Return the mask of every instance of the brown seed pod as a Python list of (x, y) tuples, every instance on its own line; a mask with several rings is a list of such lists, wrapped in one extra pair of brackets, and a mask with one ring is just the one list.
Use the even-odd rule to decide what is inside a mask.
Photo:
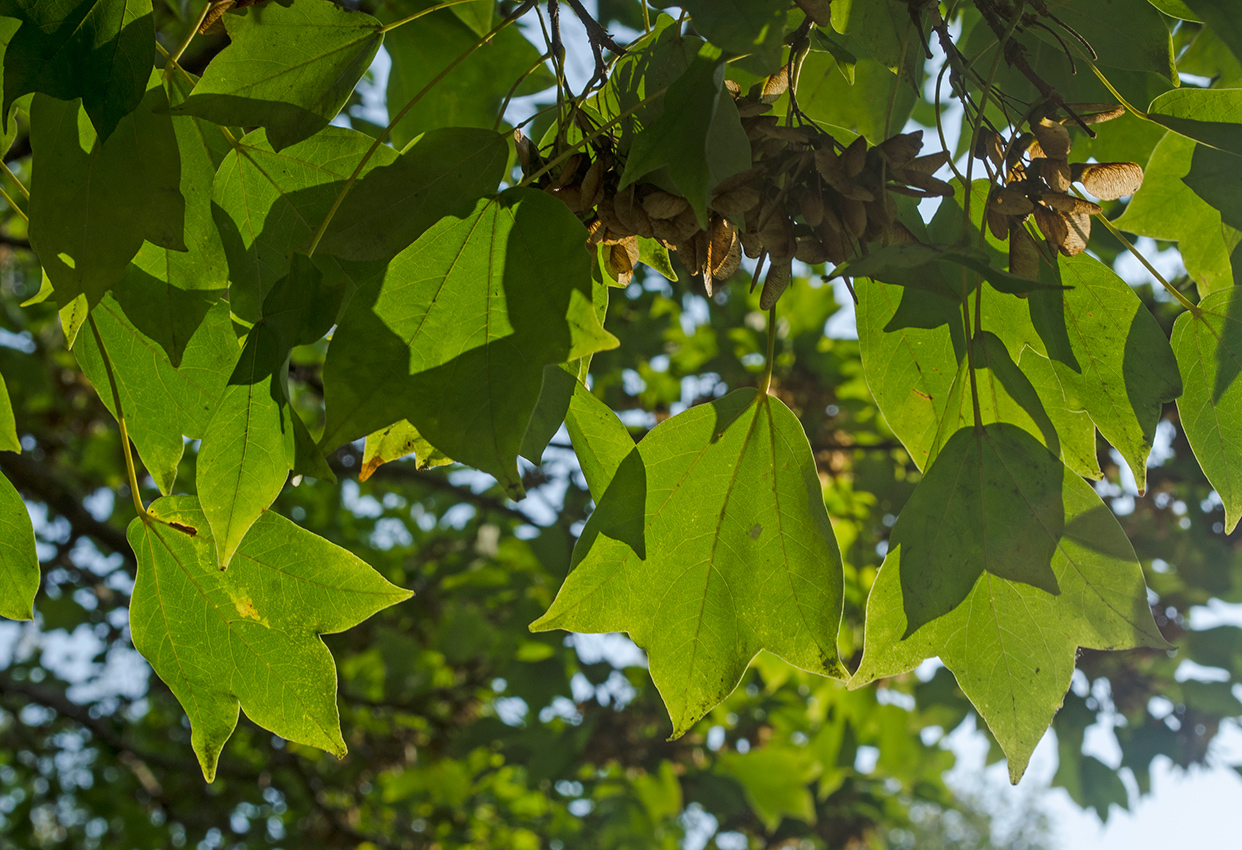
[(846, 177), (851, 181), (864, 171), (866, 161), (867, 145), (864, 136), (859, 136), (849, 145), (840, 157), (841, 165)]
[(739, 117), (745, 119), (764, 115), (770, 112), (772, 108), (771, 104), (746, 100), (741, 100), (737, 102), (737, 106)]
[(524, 175), (533, 174), (545, 165), (536, 145), (518, 128), (513, 133), (518, 160)]
[(654, 234), (649, 219), (637, 197), (635, 185), (632, 184), (618, 191), (613, 201), (614, 211), (629, 232), (644, 237), (651, 238)]
[(816, 24), (822, 27), (830, 26), (831, 16), (831, 0), (794, 0), (807, 16)]
[(824, 201), (822, 193), (815, 186), (807, 186), (799, 194), (798, 200), (801, 213), (805, 222), (812, 227), (817, 227), (823, 219), (824, 211)]
[(789, 258), (773, 258), (768, 270), (760, 298), (760, 309), (767, 310), (772, 308), (789, 285), (791, 274), (791, 263)]
[(583, 204), (581, 186), (567, 186), (555, 191), (550, 187), (544, 190), (559, 198), (570, 210), (576, 214), (583, 212), (588, 208)]
[(844, 231), (844, 226), (833, 209), (826, 208), (824, 218), (817, 232), (830, 261), (836, 264), (842, 262), (852, 254), (852, 246)]
[(1039, 144), (1044, 156), (1051, 159), (1067, 160), (1070, 152), (1071, 142), (1068, 130), (1061, 123), (1045, 117), (1038, 122), (1031, 125), (1031, 130)]
[(925, 192), (927, 197), (952, 197), (955, 191), (951, 184), (919, 171), (913, 171), (907, 168), (904, 175), (908, 184)]
[(740, 85), (736, 80), (727, 79), (723, 82), (725, 88), (736, 101), (741, 95), (741, 89)]
[(1054, 192), (1063, 193), (1067, 192), (1071, 183), (1071, 169), (1068, 161), (1057, 159), (1046, 158), (1035, 160), (1039, 166), (1039, 175)]
[(650, 219), (673, 219), (690, 207), (689, 203), (685, 198), (656, 189), (642, 198), (642, 206)]
[(758, 190), (749, 186), (742, 186), (717, 195), (710, 204), (711, 208), (725, 215), (732, 217), (740, 217), (748, 214), (757, 207), (760, 201), (760, 194)]
[(912, 160), (903, 167), (905, 174), (917, 173), (931, 175), (950, 161), (950, 154), (946, 151), (939, 152), (918, 157)]
[(682, 240), (683, 234), (675, 221), (671, 220), (652, 218), (651, 222), (654, 238), (666, 243), (676, 243)]
[(586, 158), (580, 153), (575, 153), (562, 164), (553, 185), (560, 188), (576, 183), (580, 181), (579, 168), (584, 169), (587, 164)]
[(759, 116), (749, 117), (743, 122), (743, 127), (748, 138), (752, 144), (767, 137), (769, 129), (777, 125), (777, 116), (760, 115)]
[(828, 261), (828, 251), (817, 237), (809, 235), (797, 239), (797, 250), (794, 258), (809, 265), (817, 265)]
[(1033, 280), (1038, 280), (1039, 274), (1040, 253), (1037, 245), (1023, 224), (1016, 220), (1011, 222), (1009, 236), (1009, 270), (1011, 274)]
[(896, 135), (882, 142), (873, 149), (887, 164), (891, 168), (903, 168), (917, 156), (922, 146), (923, 130)]
[(1007, 238), (1009, 226), (1009, 217), (998, 211), (994, 204), (988, 204), (985, 210), (985, 218), (987, 223), (988, 229), (996, 239), (1003, 240)]
[(694, 210), (689, 207), (671, 221), (678, 229), (679, 234), (682, 240), (690, 238), (696, 232), (701, 229), (698, 218)]
[(839, 210), (843, 222), (850, 233), (856, 238), (861, 238), (866, 230), (867, 224), (867, 215), (865, 203), (856, 199), (848, 198), (842, 198)]
[(1034, 212), (1034, 217), (1037, 227), (1048, 242), (1058, 247), (1064, 243), (1068, 237), (1068, 226), (1064, 217), (1058, 212), (1043, 205), (1036, 205)]
[(620, 285), (628, 285), (632, 279), (634, 266), (638, 263), (640, 252), (638, 241), (636, 237), (631, 236), (627, 239), (606, 247), (605, 265), (608, 272)]
[(1079, 119), (1086, 125), (1094, 125), (1115, 119), (1125, 114), (1125, 108), (1119, 105), (1095, 103), (1072, 105)]
[(919, 241), (910, 229), (900, 221), (894, 221), (885, 232), (882, 244), (886, 247), (893, 245), (913, 243)]
[[(1003, 215), (1010, 216), (1025, 216), (1033, 211), (1034, 205), (1026, 194), (1017, 189), (1005, 187), (994, 191), (991, 197), (990, 206)], [(1003, 235), (997, 238), (1005, 238)]]
[(603, 179), (605, 171), (603, 158), (597, 158), (586, 171), (582, 183), (582, 194), (583, 204), (586, 209), (595, 208), (603, 197)]
[(614, 204), (615, 196), (606, 193), (596, 206), (596, 214), (607, 229), (622, 237), (633, 235), (633, 231), (627, 228), (616, 213)]
[(1067, 238), (1058, 246), (1060, 251), (1067, 256), (1074, 256), (1085, 250), (1090, 236), (1091, 222), (1090, 215), (1083, 212), (1075, 212), (1071, 213), (1058, 213), (1066, 220)]
[(1069, 214), (1099, 214), (1103, 208), (1092, 202), (1063, 193), (1045, 193), (1038, 198), (1045, 204), (1055, 210)]
[(759, 99), (762, 103), (771, 104), (778, 100), (789, 89), (788, 70), (787, 66), (783, 66), (779, 71), (771, 75), (764, 80)]
[(1089, 192), (1102, 200), (1114, 200), (1134, 193), (1141, 187), (1144, 175), (1141, 166), (1132, 162), (1085, 164), (1075, 163), (1072, 168), (1072, 179), (1080, 184)]
[(756, 259), (762, 254), (764, 250), (762, 238), (756, 233), (748, 231), (740, 231), (739, 238), (742, 250), (746, 257), (752, 259)]
[(980, 129), (979, 136), (974, 155), (979, 158), (987, 157), (997, 169), (1001, 167), (1004, 161), (1004, 144), (999, 134), (985, 127)]

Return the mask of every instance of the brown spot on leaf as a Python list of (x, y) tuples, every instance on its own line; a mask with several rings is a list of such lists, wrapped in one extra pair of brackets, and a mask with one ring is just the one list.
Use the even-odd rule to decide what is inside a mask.
[(763, 531), (762, 524), (757, 523), (747, 532), (751, 539), (758, 539), (761, 535)]

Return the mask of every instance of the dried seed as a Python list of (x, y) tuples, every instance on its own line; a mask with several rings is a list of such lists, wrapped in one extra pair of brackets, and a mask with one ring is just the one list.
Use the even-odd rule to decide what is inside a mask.
[(644, 197), (642, 201), (642, 207), (651, 219), (663, 219), (667, 220), (676, 218), (682, 212), (689, 208), (689, 203), (685, 198), (657, 189)]
[(985, 216), (989, 230), (996, 239), (1003, 240), (1007, 238), (1009, 225), (1009, 218), (997, 210), (994, 205), (990, 204), (986, 207)]
[(769, 104), (774, 103), (787, 91), (789, 86), (787, 66), (783, 66), (779, 71), (765, 79), (761, 92), (760, 101)]
[(908, 227), (899, 221), (894, 221), (886, 231), (883, 242), (884, 246), (913, 243), (919, 241), (913, 233)]
[(1067, 256), (1074, 256), (1085, 250), (1090, 236), (1091, 222), (1090, 215), (1082, 212), (1058, 213), (1065, 221), (1067, 230), (1067, 236), (1059, 246), (1059, 250)]
[(859, 136), (849, 145), (840, 157), (841, 165), (846, 177), (851, 180), (861, 174), (866, 164), (867, 145), (864, 136)]
[(796, 259), (809, 265), (818, 265), (828, 260), (828, 252), (819, 239), (814, 236), (805, 236), (797, 240), (797, 250), (794, 255)]
[(726, 89), (735, 100), (741, 96), (741, 88), (738, 82), (734, 80), (726, 79), (724, 85)]
[(1006, 187), (995, 191), (992, 196), (990, 206), (1003, 215), (1010, 216), (1025, 216), (1033, 211), (1034, 205), (1028, 197), (1020, 190)]
[(760, 308), (765, 311), (772, 308), (788, 286), (791, 275), (791, 263), (788, 258), (780, 259), (774, 258), (769, 268), (760, 298)]
[(912, 173), (920, 173), (930, 175), (934, 173), (950, 161), (950, 155), (946, 150), (915, 158), (905, 165), (903, 170), (908, 175)]
[(753, 117), (762, 116), (771, 111), (772, 106), (767, 103), (743, 100), (738, 102), (737, 106), (739, 117), (744, 119)]
[(805, 222), (812, 227), (817, 227), (823, 219), (824, 211), (824, 201), (822, 193), (812, 186), (808, 186), (800, 193), (799, 202), (801, 213)]
[[(631, 237), (623, 242), (606, 247), (605, 266), (608, 273), (621, 285), (627, 285), (632, 281), (634, 264), (638, 261), (638, 246), (636, 237)], [(629, 245), (633, 245), (633, 251), (630, 250)]]
[(1070, 152), (1071, 142), (1068, 130), (1061, 123), (1045, 117), (1030, 127), (1038, 142), (1046, 158), (1066, 160)]
[(598, 158), (587, 169), (582, 182), (582, 192), (583, 202), (587, 209), (596, 207), (602, 198), (603, 190), (603, 177), (605, 172), (603, 160)]
[(794, 0), (797, 4), (810, 19), (816, 24), (822, 27), (826, 27), (830, 25), (831, 15), (831, 0)]
[(843, 198), (839, 208), (843, 222), (850, 233), (856, 238), (861, 238), (866, 230), (867, 220), (866, 205), (855, 198)]
[(1043, 205), (1036, 205), (1034, 212), (1034, 218), (1037, 226), (1042, 234), (1049, 243), (1058, 246), (1064, 243), (1068, 235), (1068, 226), (1063, 216), (1059, 213)]
[(1045, 182), (1054, 192), (1065, 193), (1069, 189), (1071, 182), (1071, 169), (1069, 163), (1065, 160), (1045, 158), (1038, 161), (1039, 165), (1039, 174)]
[(1138, 164), (1131, 162), (1118, 163), (1074, 164), (1072, 171), (1073, 180), (1080, 183), (1091, 194), (1103, 200), (1114, 200), (1134, 193), (1141, 187), (1143, 180), (1143, 170)]
[(923, 130), (895, 135), (876, 146), (873, 150), (892, 168), (903, 168), (917, 156), (922, 146)]
[(1092, 202), (1063, 193), (1047, 193), (1040, 196), (1042, 202), (1055, 210), (1069, 214), (1099, 214), (1103, 208)]
[(905, 174), (908, 184), (924, 191), (930, 196), (952, 197), (955, 193), (952, 185), (929, 174), (911, 170), (907, 168)]
[(1033, 280), (1038, 280), (1039, 274), (1040, 253), (1037, 245), (1023, 224), (1014, 220), (1011, 224), (1009, 235), (1009, 273)]
[(1082, 122), (1087, 125), (1092, 125), (1112, 120), (1125, 114), (1125, 108), (1119, 105), (1101, 104), (1074, 104), (1074, 108)]

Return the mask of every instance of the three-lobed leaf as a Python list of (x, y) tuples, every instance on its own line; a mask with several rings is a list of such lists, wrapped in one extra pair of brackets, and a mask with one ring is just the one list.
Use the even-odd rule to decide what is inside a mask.
[(1197, 310), (1184, 313), (1175, 321), (1172, 343), (1181, 373), (1184, 390), (1178, 401), (1180, 421), (1201, 468), (1223, 503), (1226, 515), (1225, 532), (1232, 532), (1242, 515), (1242, 383), (1237, 380), (1242, 367), (1242, 298), (1233, 287), (1210, 294), (1201, 301)]
[(1069, 685), (1078, 646), (1106, 649), (1166, 646), (1153, 620), (1140, 567), (1123, 529), (1092, 488), (1028, 433), (1007, 423), (956, 431), (926, 473), (894, 527), (887, 556), (868, 598), (863, 659), (850, 687), (907, 671), (936, 655), (954, 674), (1008, 756), (1011, 781), (1017, 782)]
[(544, 366), (566, 362), (615, 345), (615, 339), (602, 329), (595, 311), (585, 229), (563, 204), (540, 191), (512, 188), (492, 199), (481, 199), (467, 218), (445, 217), (391, 261), (383, 274), (365, 285), (351, 301), (334, 336), (324, 367), (326, 422), (322, 445), (328, 447), (361, 437), (406, 418), (429, 443), (448, 456), (494, 475), (512, 493), (522, 492), (516, 460), (541, 391)]
[(409, 597), (352, 554), (269, 511), (249, 531), (228, 571), (218, 569), (210, 529), (195, 497), (182, 496), (159, 499), (148, 508), (153, 518), (133, 519), (127, 535), (139, 563), (130, 609), (130, 626), (134, 645), (183, 705), (191, 721), (192, 744), (206, 779), (212, 782), (221, 750), (237, 724), (239, 706), (259, 725), (284, 738), (345, 755), (336, 702), (336, 673), (331, 655), (317, 635), (349, 629), (380, 610)]
[[(651, 675), (669, 710), (675, 735), (680, 735), (733, 690), (758, 650), (765, 649), (806, 670), (840, 678), (847, 675), (838, 658), (835, 639), (842, 611), (842, 565), (807, 438), (797, 417), (778, 400), (756, 390), (738, 390), (719, 400), (690, 409), (658, 425), (620, 463), (575, 547), (571, 572), (548, 612), (530, 627), (537, 631), (559, 628), (588, 632), (625, 631), (649, 653)], [(619, 436), (606, 449), (615, 459)], [(613, 461), (602, 461), (596, 468), (605, 472)]]
[(370, 65), (384, 37), (382, 23), (369, 15), (320, 0), (297, 0), (290, 4), (270, 3), (250, 7), (223, 17), (231, 43), (212, 60), (190, 96), (176, 111), (208, 119), (224, 126), (260, 126), (267, 129), (270, 142), (277, 151), (310, 137), (335, 118)]

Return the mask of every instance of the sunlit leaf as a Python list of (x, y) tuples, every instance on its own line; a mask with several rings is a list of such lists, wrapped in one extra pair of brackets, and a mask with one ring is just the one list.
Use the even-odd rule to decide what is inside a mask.
[(0, 122), (6, 121), (11, 103), (28, 92), (40, 92), (66, 102), (80, 97), (98, 135), (106, 141), (122, 119), (137, 108), (144, 96), (155, 55), (156, 43), (150, 0), (5, 0), (0, 3), (0, 15), (19, 19), (23, 24), (9, 42), (3, 62), (3, 104), (0, 108)]
[(651, 673), (673, 720), (673, 735), (680, 735), (732, 691), (757, 651), (765, 648), (799, 667), (836, 678), (845, 675), (834, 645), (842, 606), (841, 562), (808, 443), (798, 419), (778, 400), (752, 390), (739, 390), (718, 401), (695, 407), (658, 425), (621, 464), (578, 541), (570, 574), (549, 611), (531, 626), (532, 630), (563, 629), (588, 632), (625, 631), (649, 653)]
[(211, 61), (189, 98), (176, 110), (229, 126), (260, 126), (267, 129), (270, 142), (276, 151), (312, 136), (336, 116), (373, 59), (384, 38), (380, 21), (364, 13), (348, 10), (334, 3), (298, 1), (288, 5), (266, 3), (223, 16), (231, 43)]
[(130, 611), (130, 626), (134, 645), (178, 698), (190, 718), (193, 746), (206, 780), (213, 781), (220, 752), (237, 723), (239, 706), (252, 721), (280, 736), (343, 756), (346, 748), (340, 732), (336, 698), (336, 673), (333, 659), (317, 635), (348, 629), (380, 610), (409, 597), (410, 593), (394, 586), (353, 555), (270, 511), (263, 515), (247, 535), (228, 571), (218, 569), (211, 531), (195, 497), (182, 496), (157, 500), (149, 509), (154, 519), (134, 518), (127, 536), (139, 562)]
[(1182, 88), (1162, 94), (1151, 103), (1147, 113), (1151, 119), (1188, 138), (1237, 155), (1242, 155), (1242, 89), (1214, 89)]
[(1183, 313), (1175, 322), (1172, 340), (1185, 390), (1178, 400), (1179, 415), (1188, 440), (1204, 473), (1224, 504), (1226, 533), (1232, 532), (1242, 515), (1242, 383), (1237, 380), (1242, 367), (1242, 299), (1233, 287), (1209, 295), (1199, 303), (1197, 311)]
[(1122, 528), (1091, 487), (1026, 432), (1005, 423), (958, 431), (939, 454), (900, 515), (891, 535), (889, 551), (868, 599), (863, 661), (850, 686), (911, 670), (926, 658), (938, 656), (954, 675), (1008, 756), (1010, 779), (1016, 783), (1068, 688), (1078, 647), (1117, 649), (1166, 646), (1152, 619), (1141, 570)]
[(414, 453), (416, 469), (423, 470), (453, 463), (452, 459), (440, 452), (428, 443), (408, 421), (403, 420), (366, 436), (363, 454), (363, 464), (359, 474), (359, 481), (365, 481), (383, 464)]
[(33, 602), (40, 584), (40, 568), (35, 546), (34, 530), (24, 500), (7, 478), (0, 474), (0, 616), (18, 620), (30, 620), (33, 615)]
[(596, 397), (582, 384), (576, 382), (565, 421), (576, 455), (592, 496), (599, 503), (621, 464), (635, 447), (635, 442), (623, 424), (606, 404)]

